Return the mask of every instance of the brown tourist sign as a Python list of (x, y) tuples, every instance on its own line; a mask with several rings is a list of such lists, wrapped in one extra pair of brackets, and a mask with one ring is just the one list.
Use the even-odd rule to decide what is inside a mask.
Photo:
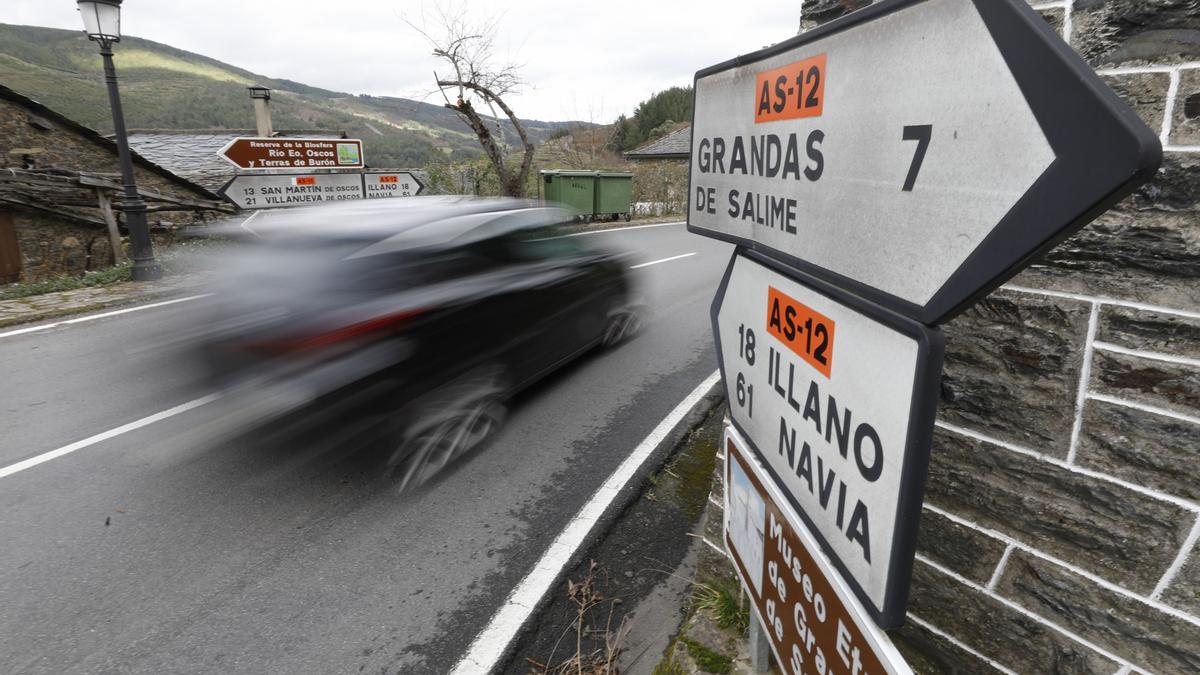
[(353, 139), (260, 138), (239, 137), (231, 141), (221, 149), (219, 155), (241, 169), (252, 170), (304, 169), (360, 169), (364, 167), (364, 161), (361, 141)]
[(876, 625), (830, 563), (822, 555), (819, 546), (751, 453), (748, 445), (732, 427), (726, 427), (725, 544), (764, 630), (778, 664), (785, 673), (845, 673), (855, 675), (912, 672), (889, 639)]

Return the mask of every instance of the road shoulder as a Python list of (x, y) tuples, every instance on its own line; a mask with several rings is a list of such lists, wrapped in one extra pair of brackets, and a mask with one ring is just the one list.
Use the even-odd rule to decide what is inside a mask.
[[(673, 647), (693, 601), (695, 576), (710, 565), (711, 546), (702, 540), (714, 469), (720, 462), (718, 454), (723, 427), (724, 405), (710, 406), (682, 439), (672, 445), (653, 471), (631, 490), (631, 499), (613, 519), (609, 527), (576, 554), (564, 578), (552, 591), (519, 637), (502, 672), (521, 675), (531, 672), (558, 672), (558, 667), (579, 654), (603, 661), (619, 646), (620, 672), (650, 672)], [(584, 636), (578, 636), (581, 603), (591, 603), (584, 613)]]
[(162, 300), (198, 292), (206, 286), (206, 276), (199, 274), (187, 274), (152, 282), (124, 282), (108, 285), (42, 294), (0, 301), (0, 328), (37, 322)]

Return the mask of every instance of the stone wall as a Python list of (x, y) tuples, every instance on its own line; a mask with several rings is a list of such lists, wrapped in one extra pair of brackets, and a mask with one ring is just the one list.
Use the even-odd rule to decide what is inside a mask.
[(102, 228), (66, 223), (47, 214), (29, 211), (15, 211), (14, 218), (23, 261), (22, 281), (35, 281), (63, 274), (77, 274), (112, 265), (114, 261), (106, 230)]
[[(1032, 4), (1161, 137), (1166, 151), (1162, 170), (1153, 181), (946, 327), (946, 363), (907, 621), (892, 637), (918, 672), (1200, 673), (1200, 66), (1200, 3), (1193, 0), (1067, 0)], [(804, 7), (806, 28), (871, 3), (865, 0), (809, 0)], [(711, 545), (721, 542), (719, 528), (710, 528)]]
[(660, 159), (633, 162), (629, 169), (633, 173), (631, 201), (636, 214), (656, 216), (686, 213), (689, 172), (689, 160)]
[[(15, 210), (13, 215), (23, 262), (21, 280), (26, 282), (37, 281), (61, 275), (76, 275), (110, 266), (115, 263), (106, 228), (65, 222), (51, 215), (36, 211)], [(164, 227), (152, 229), (151, 239), (157, 255), (176, 242), (176, 230)], [(130, 253), (128, 237), (122, 237), (127, 258)]]
[[(0, 98), (0, 170), (6, 167), (23, 168), (27, 159), (38, 169), (55, 168), (93, 173), (119, 174), (120, 168), (114, 145), (26, 106), (17, 101)], [(13, 211), (23, 261), (22, 280), (32, 281), (60, 274), (72, 274), (111, 265), (112, 257), (106, 229), (56, 217), (49, 213), (4, 205)], [(135, 178), (140, 188), (148, 188), (174, 197), (212, 199), (210, 195), (196, 190), (184, 181), (173, 179), (138, 162), (135, 166)], [(155, 234), (156, 243), (171, 240), (167, 231), (177, 226), (203, 221), (206, 216), (186, 211), (168, 211), (149, 214), (151, 225), (160, 231)], [(25, 156), (23, 149), (36, 151)], [(98, 207), (93, 214), (100, 219)]]

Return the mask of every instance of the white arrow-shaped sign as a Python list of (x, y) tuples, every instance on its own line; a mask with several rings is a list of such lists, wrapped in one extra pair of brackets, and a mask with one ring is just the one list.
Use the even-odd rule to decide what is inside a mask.
[(758, 451), (776, 486), (786, 495), (878, 623), (888, 629), (903, 622), (942, 364), (942, 333), (853, 297), (839, 299), (799, 278), (795, 270), (775, 268), (737, 252), (718, 290), (712, 311), (714, 333), (733, 423)]
[(1085, 224), (1154, 173), (1162, 155), (1158, 139), (1022, 0), (887, 0), (789, 41), (696, 73), (692, 140), (689, 230), (747, 245), (928, 324), (942, 322), (1018, 271), (1029, 259)]
[(242, 209), (256, 209), (304, 206), (334, 201), (363, 199), (363, 176), (357, 172), (336, 174), (276, 174), (238, 175), (220, 189), (219, 193)]
[(363, 174), (366, 199), (406, 197), (419, 195), (423, 191), (425, 186), (412, 172), (404, 171), (392, 172), (367, 172)]

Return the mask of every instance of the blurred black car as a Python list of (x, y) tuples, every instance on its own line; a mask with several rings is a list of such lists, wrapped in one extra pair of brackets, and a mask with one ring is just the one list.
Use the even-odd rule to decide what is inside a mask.
[(203, 321), (203, 351), (214, 377), (259, 423), (285, 416), (301, 419), (335, 410), (375, 419), (402, 487), (419, 484), (460, 455), (484, 443), (503, 422), (511, 395), (594, 346), (617, 344), (637, 331), (639, 320), (628, 265), (621, 254), (590, 248), (578, 237), (564, 236), (563, 226), (576, 216), (566, 209), (518, 200), (421, 197), (344, 203), (265, 213), (244, 225), (253, 236), (234, 252), (221, 278), (213, 314)]

